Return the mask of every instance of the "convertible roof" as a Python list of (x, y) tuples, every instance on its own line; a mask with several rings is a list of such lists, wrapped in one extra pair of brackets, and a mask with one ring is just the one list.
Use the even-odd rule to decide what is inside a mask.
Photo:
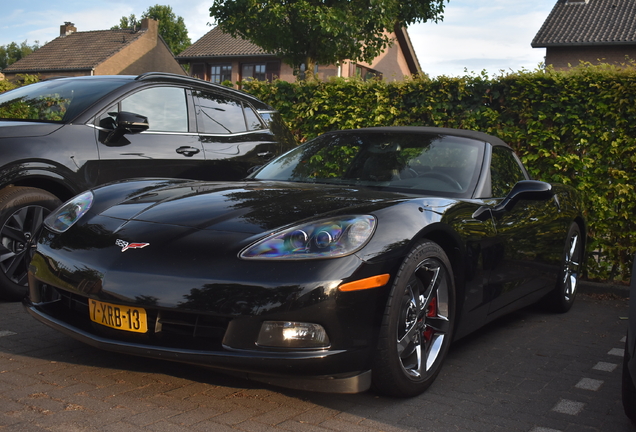
[(331, 132), (332, 133), (363, 132), (409, 133), (420, 133), (442, 135), (449, 135), (469, 138), (487, 142), (494, 146), (502, 146), (510, 148), (511, 147), (499, 138), (482, 132), (462, 129), (413, 126), (393, 126), (389, 127), (376, 127), (344, 130)]

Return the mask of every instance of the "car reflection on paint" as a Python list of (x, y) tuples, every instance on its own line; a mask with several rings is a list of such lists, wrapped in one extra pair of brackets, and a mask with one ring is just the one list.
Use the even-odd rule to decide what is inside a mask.
[(46, 219), (29, 272), (30, 295), (25, 307), (37, 320), (91, 345), (108, 350), (202, 365), (278, 385), (319, 391), (357, 392), (372, 388), (381, 393), (401, 397), (418, 395), (432, 383), (439, 372), (451, 343), (502, 315), (539, 300), (554, 311), (565, 312), (572, 306), (584, 253), (586, 228), (578, 195), (571, 187), (532, 180), (512, 150), (498, 138), (472, 131), (417, 127), (398, 127), (340, 131), (325, 134), (272, 161), (242, 182), (220, 183), (167, 179), (137, 179), (95, 188), (75, 197)]

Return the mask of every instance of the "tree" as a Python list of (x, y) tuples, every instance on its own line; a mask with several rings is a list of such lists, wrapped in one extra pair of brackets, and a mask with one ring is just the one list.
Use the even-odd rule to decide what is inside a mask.
[(134, 14), (132, 14), (128, 17), (122, 17), (121, 16), (119, 25), (115, 26), (114, 26), (110, 29), (123, 29), (136, 28), (139, 24), (139, 22)]
[(38, 40), (32, 45), (28, 45), (26, 40), (20, 44), (13, 42), (9, 44), (0, 46), (0, 70), (1, 70), (21, 59), (25, 57), (32, 52), (36, 50), (40, 47)]
[[(175, 56), (188, 47), (191, 43), (185, 23), (181, 16), (176, 16), (171, 7), (157, 4), (148, 8), (141, 16), (141, 18), (150, 18), (159, 21), (159, 33), (170, 48)], [(121, 17), (119, 25), (112, 27), (112, 29), (122, 29), (136, 27), (139, 23), (133, 13), (128, 17)]]
[(215, 0), (209, 12), (221, 29), (235, 37), (241, 37), (282, 58), (286, 63), (295, 68), (304, 63), (311, 79), (316, 64), (334, 64), (346, 60), (370, 62), (387, 48), (393, 42), (385, 30), (391, 31), (396, 27), (431, 20), (441, 20), (445, 0), (419, 0), (408, 2), (392, 0)]

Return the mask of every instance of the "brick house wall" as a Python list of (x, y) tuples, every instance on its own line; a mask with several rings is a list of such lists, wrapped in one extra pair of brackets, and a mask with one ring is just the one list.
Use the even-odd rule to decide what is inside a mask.
[(575, 47), (571, 46), (565, 47), (547, 47), (546, 52), (545, 65), (551, 65), (558, 70), (566, 70), (577, 65), (581, 62), (588, 62), (594, 64), (604, 63), (617, 64), (625, 64), (629, 59), (636, 60), (636, 45), (616, 45), (612, 46), (606, 45), (600, 46), (581, 46)]

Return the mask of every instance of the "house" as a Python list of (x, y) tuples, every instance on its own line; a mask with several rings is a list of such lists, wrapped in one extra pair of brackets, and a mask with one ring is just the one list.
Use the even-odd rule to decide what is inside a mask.
[(546, 48), (545, 65), (552, 65), (555, 69), (562, 70), (578, 65), (580, 62), (621, 64), (626, 62), (626, 58), (636, 60), (636, 0), (558, 0), (551, 12), (531, 43), (532, 48)]
[[(241, 38), (235, 38), (221, 31), (220, 27), (215, 27), (175, 58), (181, 65), (189, 65), (190, 74), (194, 77), (217, 83), (229, 81), (234, 83), (249, 78), (270, 81), (277, 78), (289, 82), (297, 81), (293, 69), (278, 57), (266, 52), (255, 44)], [(324, 80), (335, 76), (344, 77), (360, 76), (364, 78), (378, 76), (390, 81), (401, 80), (405, 77), (420, 73), (421, 69), (406, 29), (397, 28), (393, 35), (394, 43), (371, 63), (344, 61), (339, 65), (317, 65), (317, 79)]]
[(158, 33), (158, 21), (150, 19), (142, 19), (140, 29), (124, 29), (78, 32), (74, 24), (68, 22), (60, 27), (60, 36), (36, 50), (27, 56), (7, 67), (3, 71), (7, 79), (13, 79), (18, 74), (39, 74), (41, 78), (56, 76), (119, 75), (136, 75), (147, 72), (168, 72), (185, 75), (183, 68), (178, 64), (169, 48)]

